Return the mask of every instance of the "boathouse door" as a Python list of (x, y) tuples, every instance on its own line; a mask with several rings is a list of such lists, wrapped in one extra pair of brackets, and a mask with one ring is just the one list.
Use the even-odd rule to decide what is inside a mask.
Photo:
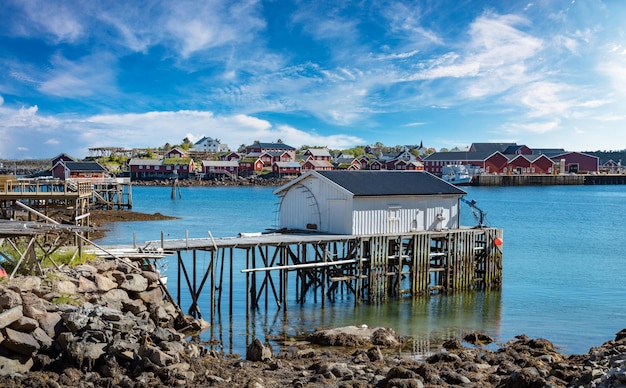
[(351, 234), (351, 219), (347, 213), (347, 200), (327, 200), (328, 208), (327, 206), (328, 212), (326, 220), (327, 220), (328, 224), (324, 226), (323, 230), (333, 233), (347, 234)]

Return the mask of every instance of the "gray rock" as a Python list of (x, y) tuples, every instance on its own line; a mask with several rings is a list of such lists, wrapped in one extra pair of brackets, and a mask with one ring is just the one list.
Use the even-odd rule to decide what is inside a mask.
[(126, 312), (130, 312), (134, 315), (137, 315), (142, 312), (147, 310), (147, 309), (144, 303), (140, 300), (133, 299), (135, 300), (122, 300), (122, 311)]
[(78, 333), (82, 331), (87, 327), (90, 322), (90, 318), (84, 309), (79, 311), (77, 311), (64, 314), (62, 317), (66, 327), (74, 334)]
[(140, 356), (145, 357), (151, 361), (151, 362), (160, 367), (164, 367), (172, 364), (179, 361), (170, 355), (167, 354), (156, 347), (145, 344), (140, 347), (139, 352)]
[(48, 336), (53, 338), (57, 336), (64, 328), (64, 324), (61, 315), (57, 312), (50, 312), (45, 315), (38, 320), (39, 327), (45, 331)]
[(141, 292), (137, 295), (144, 303), (148, 304), (152, 304), (156, 305), (161, 303), (164, 299), (164, 295), (163, 291), (159, 288), (154, 289)]
[(39, 327), (38, 321), (32, 318), (22, 316), (22, 317), (10, 324), (9, 327), (15, 330), (23, 332), (29, 333)]
[(122, 301), (129, 299), (128, 293), (124, 290), (115, 288), (117, 289), (112, 289), (102, 294), (101, 299), (101, 303), (105, 306), (122, 311), (122, 305), (123, 307)]
[(0, 291), (0, 311), (14, 307), (22, 304), (22, 299), (19, 293), (10, 289), (5, 289)]
[(34, 363), (32, 358), (28, 357), (6, 357), (0, 356), (0, 376), (6, 376), (20, 374), (24, 374), (30, 371)]
[(38, 320), (44, 317), (48, 314), (47, 307), (48, 303), (31, 292), (27, 292), (22, 295), (22, 300), (23, 312), (25, 316)]
[(51, 347), (53, 343), (53, 339), (49, 336), (47, 334), (44, 330), (38, 327), (32, 331), (32, 335), (35, 340), (40, 344), (41, 348), (45, 350), (50, 348)]
[(32, 276), (28, 276), (26, 277), (20, 278), (20, 283), (19, 285), (22, 291), (32, 291), (41, 289), (41, 284), (42, 282), (40, 277)]
[(95, 282), (87, 278), (87, 277), (82, 276), (79, 278), (78, 285), (78, 292), (83, 293), (95, 293), (99, 291), (99, 289)]
[(12, 329), (8, 328), (3, 329), (3, 333), (5, 338), (1, 345), (5, 348), (16, 353), (27, 356), (31, 356), (41, 348), (40, 344), (39, 344), (31, 334), (20, 332)]
[(98, 269), (94, 266), (87, 264), (80, 264), (82, 265), (78, 265), (73, 269), (82, 277), (84, 277), (90, 279), (94, 279), (94, 276), (98, 273)]
[(62, 295), (72, 295), (76, 294), (78, 288), (76, 284), (74, 282), (65, 280), (67, 281), (62, 281), (54, 282), (52, 286), (52, 291)]
[(94, 279), (94, 281), (97, 287), (100, 292), (104, 292), (109, 291), (117, 287), (117, 282), (113, 279), (110, 277), (99, 274), (95, 274)]
[(145, 277), (140, 274), (127, 274), (124, 278), (119, 287), (127, 291), (134, 292), (142, 292), (147, 290), (148, 286), (148, 281)]
[(0, 329), (4, 328), (23, 317), (23, 309), (21, 305), (19, 305), (8, 309), (0, 313)]
[(259, 339), (255, 338), (252, 343), (247, 346), (246, 353), (246, 359), (250, 361), (262, 361), (271, 360), (272, 356), (272, 352), (270, 348), (263, 345)]
[(371, 338), (372, 344), (377, 345), (388, 347), (398, 346), (399, 342), (396, 337), (396, 333), (391, 329), (387, 328), (379, 328), (373, 333)]

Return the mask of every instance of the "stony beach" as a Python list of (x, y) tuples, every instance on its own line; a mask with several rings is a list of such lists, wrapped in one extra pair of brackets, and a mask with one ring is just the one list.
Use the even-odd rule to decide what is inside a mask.
[(0, 281), (0, 387), (140, 387), (159, 386), (178, 387), (231, 386), (254, 387), (438, 387), (453, 386), (476, 387), (613, 387), (626, 385), (626, 330), (616, 333), (616, 338), (581, 355), (562, 355), (548, 339), (531, 338), (521, 335), (493, 351), (483, 347), (493, 340), (477, 332), (444, 343), (439, 350), (420, 357), (404, 351), (411, 340), (397, 335), (392, 328), (347, 327), (316, 331), (298, 341), (282, 344), (278, 350), (256, 338), (248, 347), (245, 355), (227, 355), (209, 350), (192, 338), (208, 324), (188, 317), (169, 301), (156, 273), (139, 267), (137, 263), (124, 260), (100, 260), (52, 271), (40, 276), (19, 277)]

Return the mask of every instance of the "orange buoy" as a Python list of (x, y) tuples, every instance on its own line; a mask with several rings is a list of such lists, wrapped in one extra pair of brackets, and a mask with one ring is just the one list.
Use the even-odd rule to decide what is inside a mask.
[(502, 246), (503, 242), (502, 238), (496, 237), (498, 238), (495, 238), (493, 242), (495, 246), (499, 247)]

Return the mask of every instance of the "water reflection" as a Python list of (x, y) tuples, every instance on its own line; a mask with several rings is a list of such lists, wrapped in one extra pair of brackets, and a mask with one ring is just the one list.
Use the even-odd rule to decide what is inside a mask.
[(213, 327), (200, 336), (206, 341), (218, 340), (224, 347), (219, 349), (228, 353), (245, 354), (245, 346), (254, 338), (259, 338), (279, 348), (280, 344), (299, 339), (318, 328), (326, 328), (365, 324), (370, 327), (386, 327), (394, 329), (399, 335), (412, 338), (414, 344), (413, 353), (425, 353), (434, 350), (447, 340), (453, 338), (461, 338), (466, 334), (473, 331), (479, 331), (497, 339), (501, 336), (501, 291), (468, 291), (448, 295), (438, 294), (388, 302), (383, 304), (354, 306), (354, 302), (349, 298), (327, 305), (323, 310), (319, 304), (310, 303), (304, 305), (289, 306), (288, 311), (272, 308), (267, 310), (259, 309), (246, 314), (241, 311), (235, 311), (231, 317), (219, 313)]

